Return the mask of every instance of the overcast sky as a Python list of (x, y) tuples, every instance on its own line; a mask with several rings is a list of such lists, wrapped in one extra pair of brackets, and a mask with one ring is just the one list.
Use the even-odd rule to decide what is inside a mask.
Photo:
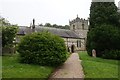
[[(65, 25), (69, 25), (69, 20), (71, 20), (77, 17), (77, 13), (80, 18), (85, 18), (86, 20), (89, 16), (90, 11), (89, 13), (89, 11), (91, 3), (92, 0), (0, 0), (0, 15), (5, 18), (11, 23), (14, 24), (18, 24), (20, 26), (29, 26), (32, 21), (33, 18), (35, 18), (36, 24), (36, 26), (39, 22), (39, 24), (43, 23), (44, 24), (48, 22), (52, 24)], [(115, 0), (116, 5), (118, 6), (118, 1), (120, 1), (120, 0)]]

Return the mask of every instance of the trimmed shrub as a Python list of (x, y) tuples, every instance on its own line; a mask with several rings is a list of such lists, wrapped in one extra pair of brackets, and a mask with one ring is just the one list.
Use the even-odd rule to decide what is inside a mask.
[(67, 58), (66, 53), (67, 55), (66, 47), (63, 39), (59, 37), (48, 32), (43, 32), (41, 33), (36, 33), (30, 34), (25, 36), (18, 45), (18, 51), (20, 54), (20, 58), (21, 62), (31, 64), (29, 63), (42, 65), (53, 66), (57, 66), (63, 63)]
[[(91, 56), (92, 54), (91, 53), (92, 49), (95, 49), (97, 53), (98, 58), (99, 57), (100, 57), (104, 56), (102, 55), (105, 54), (103, 55), (110, 54), (104, 50), (109, 50), (109, 52), (112, 50), (120, 50), (120, 45), (119, 47), (120, 41), (120, 29), (112, 26), (110, 25), (102, 25), (100, 26), (92, 29), (88, 32), (87, 41), (87, 50), (89, 55)], [(111, 53), (109, 53), (112, 54), (113, 56), (114, 52), (113, 54)], [(108, 56), (104, 57), (107, 58), (107, 57)]]

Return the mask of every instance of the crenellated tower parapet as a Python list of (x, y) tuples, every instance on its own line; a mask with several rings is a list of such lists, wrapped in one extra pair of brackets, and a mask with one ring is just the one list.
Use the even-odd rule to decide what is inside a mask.
[(81, 18), (78, 17), (78, 14), (77, 17), (77, 18), (70, 21), (69, 20), (70, 30), (88, 30), (88, 20)]

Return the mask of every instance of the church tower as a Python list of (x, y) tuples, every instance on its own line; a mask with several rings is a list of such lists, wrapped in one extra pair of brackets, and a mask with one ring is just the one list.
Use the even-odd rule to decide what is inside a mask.
[(81, 39), (81, 42), (82, 50), (85, 50), (86, 46), (87, 34), (89, 28), (88, 21), (88, 20), (81, 18), (78, 17), (78, 14), (77, 17), (74, 19), (70, 21), (69, 20), (70, 30), (76, 32), (74, 33), (78, 34)]
[(86, 20), (82, 18), (80, 19), (77, 14), (77, 18), (71, 21), (69, 21), (70, 29), (71, 30), (88, 30), (88, 20)]

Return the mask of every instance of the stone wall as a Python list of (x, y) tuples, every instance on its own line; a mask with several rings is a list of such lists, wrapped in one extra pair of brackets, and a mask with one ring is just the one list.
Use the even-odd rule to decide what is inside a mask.
[(67, 49), (68, 47), (71, 52), (71, 46), (74, 45), (75, 46), (74, 50), (76, 51), (85, 50), (86, 49), (85, 44), (84, 40), (85, 41), (84, 39), (79, 39), (67, 38), (63, 38), (65, 42)]

